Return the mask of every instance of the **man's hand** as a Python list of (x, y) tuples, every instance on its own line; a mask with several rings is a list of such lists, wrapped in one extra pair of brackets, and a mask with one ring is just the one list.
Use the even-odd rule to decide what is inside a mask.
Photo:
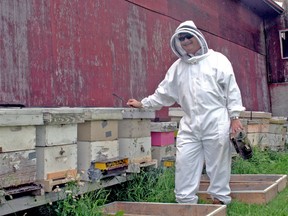
[(238, 119), (235, 119), (231, 120), (231, 136), (234, 137), (237, 132), (243, 130), (244, 130), (244, 129), (240, 120)]
[(137, 99), (129, 99), (127, 103), (127, 105), (135, 108), (142, 108), (143, 106), (141, 102), (136, 100)]

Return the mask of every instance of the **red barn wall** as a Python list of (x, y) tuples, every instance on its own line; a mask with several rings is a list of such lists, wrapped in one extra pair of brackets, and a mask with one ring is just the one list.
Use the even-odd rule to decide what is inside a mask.
[(281, 54), (281, 49), (279, 35), (279, 30), (283, 30), (288, 29), (288, 1), (286, 0), (283, 4), (284, 9), (285, 9), (283, 14), (272, 20), (265, 20), (265, 32), (268, 32), (266, 41), (268, 53), (267, 54), (267, 66), (268, 76), (269, 90), (271, 97), (271, 111), (273, 115), (280, 116), (288, 116), (288, 93), (287, 95), (288, 89), (288, 59), (282, 59)]
[[(154, 92), (159, 82), (163, 79), (168, 68), (176, 59), (169, 47), (170, 38), (179, 23), (188, 19), (194, 20), (199, 29), (202, 30), (211, 48), (225, 54), (232, 62), (242, 94), (244, 104), (248, 110), (270, 111), (270, 103), (267, 83), (266, 59), (264, 29), (264, 21), (239, 1), (229, 0), (215, 0), (211, 1), (195, 0), (160, 0), (156, 1), (138, 0), (49, 0), (32, 0), (26, 1), (18, 0), (0, 1), (0, 103), (20, 103), (26, 106), (98, 106), (102, 107), (125, 106), (126, 100), (132, 97), (140, 99)], [(115, 98), (113, 92), (123, 98), (125, 102)], [(165, 111), (157, 115), (162, 116), (166, 115)]]

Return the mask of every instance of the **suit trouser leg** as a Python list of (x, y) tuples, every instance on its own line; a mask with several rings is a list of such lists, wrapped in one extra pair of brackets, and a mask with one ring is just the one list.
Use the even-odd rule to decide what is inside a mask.
[(196, 194), (199, 188), (200, 180), (203, 168), (204, 156), (203, 147), (201, 142), (197, 142), (183, 143), (181, 141), (177, 143), (176, 163), (175, 182), (175, 191), (176, 201), (180, 203), (198, 203), (198, 197)]
[(231, 173), (231, 149), (232, 147), (229, 141), (229, 137), (222, 140), (207, 140), (203, 141), (205, 162), (207, 175), (209, 176), (210, 180), (210, 185), (207, 192), (211, 195), (212, 199), (216, 198), (226, 204), (230, 203), (231, 199), (230, 194), (231, 192), (229, 184)]

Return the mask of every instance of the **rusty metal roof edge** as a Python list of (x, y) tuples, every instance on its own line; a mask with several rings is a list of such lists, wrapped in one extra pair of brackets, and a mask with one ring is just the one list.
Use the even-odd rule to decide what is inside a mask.
[(265, 3), (276, 12), (279, 14), (280, 14), (284, 12), (284, 8), (282, 7), (272, 0), (261, 0)]

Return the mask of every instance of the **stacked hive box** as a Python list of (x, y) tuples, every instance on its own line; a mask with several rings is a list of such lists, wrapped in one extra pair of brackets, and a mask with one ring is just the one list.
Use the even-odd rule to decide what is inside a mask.
[(77, 124), (84, 121), (82, 109), (70, 108), (55, 108), (51, 109), (42, 109), (44, 121), (44, 125), (38, 126), (36, 128), (36, 145), (37, 167), (37, 181), (40, 182), (46, 192), (50, 192), (55, 185), (59, 185), (74, 180), (77, 175)]
[(165, 165), (163, 166), (168, 166), (175, 161), (176, 148), (175, 145), (175, 137), (174, 133), (177, 128), (177, 122), (151, 122), (151, 135), (152, 143), (151, 141), (152, 147), (152, 158), (157, 160), (158, 164)]
[[(285, 143), (287, 143), (287, 119), (279, 117), (272, 117), (271, 113), (263, 112), (250, 111), (246, 111), (240, 113), (240, 119), (247, 133), (247, 136), (253, 146), (258, 146), (263, 149), (268, 148), (272, 150), (283, 150), (285, 147)], [(178, 121), (178, 124), (184, 113), (181, 108), (169, 108), (169, 115), (174, 121)]]
[(41, 112), (37, 112), (24, 109), (0, 109), (0, 159), (1, 163), (0, 168), (0, 188), (7, 188), (13, 186), (17, 186), (36, 182), (36, 154), (35, 150), (36, 142), (36, 125), (43, 125), (43, 117)]
[(96, 170), (89, 170), (91, 166), (93, 161), (102, 161), (119, 157), (118, 127), (118, 123), (122, 118), (122, 110), (113, 108), (84, 108), (85, 118), (85, 122), (78, 125), (78, 168), (81, 173), (81, 179), (87, 181), (95, 180), (101, 178), (101, 173), (97, 176)]
[(119, 153), (121, 157), (129, 157), (129, 172), (139, 172), (139, 164), (142, 164), (152, 162), (151, 147), (151, 142), (150, 125), (151, 119), (155, 119), (155, 113), (154, 111), (129, 108), (125, 108), (122, 110), (123, 120), (119, 120), (119, 128), (118, 132), (119, 138)]
[(285, 146), (287, 129), (284, 125), (286, 121), (286, 119), (278, 117), (272, 117), (271, 113), (263, 112), (256, 112), (246, 111), (241, 113), (240, 117), (243, 124), (247, 132), (247, 136), (253, 146), (258, 146), (263, 149), (268, 148), (272, 150), (279, 151), (284, 150)]
[(285, 140), (285, 148), (288, 149), (288, 118), (287, 116), (286, 121), (284, 124), (284, 131), (286, 131)]

